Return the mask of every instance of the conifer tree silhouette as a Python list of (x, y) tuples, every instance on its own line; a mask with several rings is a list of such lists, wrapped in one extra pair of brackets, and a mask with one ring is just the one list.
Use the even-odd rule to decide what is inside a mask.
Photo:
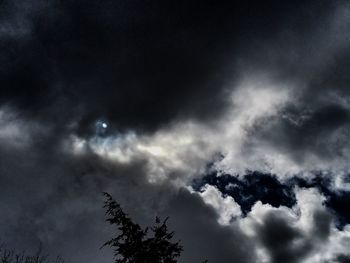
[[(106, 242), (103, 246), (108, 246), (113, 249), (115, 258), (115, 263), (176, 263), (178, 258), (183, 250), (182, 246), (177, 242), (171, 242), (174, 232), (169, 232), (166, 224), (168, 219), (167, 217), (163, 222), (157, 217), (154, 226), (143, 229), (137, 224), (133, 222), (129, 216), (125, 213), (117, 202), (108, 193), (104, 193), (106, 199), (104, 203), (104, 207), (106, 210), (107, 222), (118, 227), (119, 232), (117, 236)], [(152, 235), (148, 234), (152, 231)]]

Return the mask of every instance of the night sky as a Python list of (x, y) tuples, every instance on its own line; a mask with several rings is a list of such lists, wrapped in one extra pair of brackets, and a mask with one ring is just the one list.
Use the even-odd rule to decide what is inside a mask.
[(53, 257), (59, 255), (68, 263), (113, 263), (113, 253), (107, 248), (99, 248), (117, 232), (105, 222), (102, 192), (109, 192), (136, 222), (143, 226), (152, 224), (156, 216), (169, 217), (168, 225), (184, 248), (179, 263), (199, 263), (207, 259), (211, 263), (350, 263), (350, 2), (333, 0), (295, 1), (142, 0), (1, 0), (0, 5), (0, 239), (6, 246), (20, 250), (34, 251), (40, 246)]

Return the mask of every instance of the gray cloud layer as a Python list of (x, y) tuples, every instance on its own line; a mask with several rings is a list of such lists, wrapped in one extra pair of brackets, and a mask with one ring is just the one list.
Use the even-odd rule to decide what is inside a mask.
[[(275, 207), (257, 201), (245, 217), (235, 198), (224, 195), (214, 186), (205, 186), (199, 194), (191, 188), (192, 181), (208, 172), (208, 162), (216, 173), (243, 174), (248, 170), (272, 173), (282, 182), (295, 175), (309, 181), (317, 170), (330, 177), (332, 191), (346, 193), (350, 190), (349, 183), (346, 179), (349, 171), (349, 75), (348, 69), (350, 8), (346, 1), (308, 1), (304, 2), (256, 1), (238, 4), (214, 1), (165, 3), (152, 1), (91, 1), (87, 3), (78, 1), (1, 1), (0, 12), (0, 104), (0, 210), (0, 236), (10, 246), (33, 249), (41, 242), (52, 255), (60, 254), (69, 262), (111, 262), (111, 253), (97, 248), (114, 233), (104, 222), (101, 192), (109, 191), (136, 221), (143, 225), (152, 223), (156, 215), (170, 216), (169, 224), (185, 247), (181, 262), (255, 262), (348, 262), (350, 237), (349, 224), (340, 230), (336, 226), (336, 216), (324, 205), (325, 195), (317, 188), (301, 189), (295, 186), (295, 205)], [(106, 121), (107, 128), (96, 127)]]

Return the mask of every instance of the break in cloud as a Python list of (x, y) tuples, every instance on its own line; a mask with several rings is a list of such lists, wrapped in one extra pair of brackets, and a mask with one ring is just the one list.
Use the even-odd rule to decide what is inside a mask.
[(68, 262), (112, 262), (110, 251), (98, 249), (114, 232), (104, 222), (101, 191), (109, 191), (138, 223), (146, 225), (153, 221), (156, 215), (170, 216), (169, 224), (185, 247), (180, 262), (202, 262), (205, 258), (212, 262), (301, 262), (314, 263), (349, 262), (350, 229), (349, 200), (349, 81), (348, 73), (350, 9), (348, 1), (250, 1), (238, 4), (216, 1), (178, 1), (173, 3), (161, 1), (25, 1), (5, 1), (0, 2), (0, 144), (0, 162), (1, 200), (0, 235), (5, 244), (23, 249), (35, 249), (41, 242), (52, 255), (60, 254)]

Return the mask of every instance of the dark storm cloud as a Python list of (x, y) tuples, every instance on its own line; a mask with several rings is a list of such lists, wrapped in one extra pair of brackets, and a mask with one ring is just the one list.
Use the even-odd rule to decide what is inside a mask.
[[(106, 191), (112, 194), (135, 221), (144, 226), (153, 223), (156, 215), (163, 217), (170, 216), (169, 225), (185, 248), (181, 262), (200, 262), (207, 258), (214, 263), (219, 257), (221, 262), (230, 262), (234, 256), (240, 262), (254, 262), (255, 255), (250, 250), (252, 244), (237, 227), (224, 227), (217, 223), (218, 216), (214, 209), (206, 205), (198, 195), (189, 193), (187, 189), (177, 189), (167, 182), (156, 184), (148, 183), (146, 164), (147, 160), (140, 158), (125, 164), (105, 160), (88, 149), (80, 153), (74, 153), (62, 142), (52, 147), (43, 148), (42, 145), (50, 144), (52, 140), (50, 136), (39, 129), (34, 131), (25, 143), (18, 144), (13, 140), (9, 140), (0, 136), (0, 141), (3, 146), (0, 150), (0, 171), (1, 177), (0, 208), (1, 212), (0, 223), (1, 240), (11, 247), (19, 249), (36, 250), (40, 243), (51, 256), (61, 255), (67, 262), (111, 262), (112, 256), (108, 249), (98, 250), (101, 246), (115, 231), (104, 222), (102, 192)], [(28, 132), (24, 123), (22, 133)]]
[[(257, 122), (251, 133), (259, 141), (264, 141), (282, 153), (287, 155), (300, 164), (304, 164), (310, 161), (307, 157), (314, 155), (325, 161), (333, 161), (337, 159), (347, 159), (349, 124), (349, 49), (348, 34), (347, 30), (349, 23), (349, 4), (344, 1), (335, 1), (329, 7), (330, 13), (324, 12), (319, 9), (311, 14), (309, 9), (305, 6), (304, 12), (300, 12), (300, 16), (308, 14), (315, 17), (313, 22), (296, 24), (290, 27), (283, 27), (276, 36), (271, 39), (267, 38), (263, 39), (261, 43), (265, 51), (257, 50), (255, 55), (249, 55), (243, 67), (247, 72), (261, 71), (272, 76), (279, 83), (291, 83), (290, 92), (290, 102), (277, 112), (275, 116), (263, 118)], [(325, 5), (325, 1), (320, 1), (320, 5)]]
[[(1, 240), (10, 246), (19, 249), (36, 249), (40, 242), (52, 256), (59, 254), (74, 262), (101, 259), (101, 253), (97, 250), (107, 233), (103, 226), (103, 212), (100, 205), (99, 197), (102, 190), (106, 188), (108, 177), (111, 173), (112, 166), (100, 160), (97, 156), (89, 155), (78, 157), (63, 152), (46, 149), (45, 153), (38, 147), (32, 146), (28, 148), (14, 148), (9, 147), (2, 147), (0, 152), (1, 196)], [(125, 171), (121, 166), (117, 170), (121, 173), (127, 173), (131, 179), (141, 165), (135, 164)], [(76, 249), (81, 249), (85, 253), (76, 253)], [(112, 175), (118, 177), (117, 172)], [(108, 255), (107, 251), (102, 255)]]
[[(149, 185), (145, 179), (145, 160), (135, 160), (128, 165), (113, 163), (107, 161), (88, 150), (81, 154), (75, 154), (62, 141), (58, 142), (52, 139), (51, 129), (34, 122), (21, 122), (21, 118), (15, 116), (4, 120), (0, 119), (1, 126), (0, 139), (0, 182), (1, 186), (0, 197), (0, 208), (1, 212), (0, 223), (0, 240), (9, 246), (19, 250), (26, 249), (34, 252), (40, 244), (52, 256), (60, 255), (70, 262), (110, 262), (111, 258), (109, 251), (102, 251), (98, 249), (110, 235), (110, 231), (104, 222), (102, 191), (108, 191), (112, 193), (118, 192), (118, 199), (123, 203), (136, 191), (140, 192)], [(131, 200), (137, 200), (136, 196)]]
[(299, 262), (303, 262), (303, 259), (310, 254), (319, 242), (323, 242), (329, 237), (330, 231), (331, 216), (327, 213), (323, 211), (316, 212), (314, 215), (314, 227), (312, 236), (307, 236), (302, 231), (295, 227), (279, 212), (273, 211), (266, 215), (262, 224), (257, 226), (258, 237), (263, 247), (267, 250), (270, 257), (270, 262), (274, 263), (281, 262), (286, 262), (290, 263)]
[(296, 242), (298, 240), (303, 240), (303, 234), (299, 230), (294, 228), (289, 224), (287, 220), (279, 215), (274, 213), (269, 213), (264, 219), (264, 223), (258, 230), (258, 236), (261, 241), (263, 245), (268, 251), (270, 255), (272, 263), (282, 262), (286, 262), (290, 263), (295, 262), (299, 262), (303, 259), (310, 250), (311, 246), (310, 242), (304, 242), (299, 246), (293, 249), (293, 242)]
[[(37, 8), (28, 9), (29, 3), (25, 1), (2, 1), (2, 20), (9, 30), (15, 31), (12, 35), (0, 38), (2, 66), (0, 72), (2, 82), (1, 99), (2, 103), (10, 103), (22, 108), (33, 115), (50, 120), (54, 115), (56, 119), (81, 119), (80, 131), (84, 132), (96, 119), (102, 117), (113, 122), (116, 128), (153, 128), (174, 118), (185, 117), (204, 119), (215, 117), (224, 109), (227, 103), (226, 84), (233, 81), (235, 76), (234, 66), (243, 52), (250, 54), (259, 39), (273, 39), (275, 34), (287, 26), (298, 33), (302, 24), (307, 24), (314, 18), (305, 9), (319, 11), (328, 10), (328, 4), (324, 3), (313, 6), (305, 3), (270, 1), (265, 2), (257, 1), (236, 4), (225, 2), (203, 1), (199, 4), (194, 1), (173, 2), (149, 1), (106, 1), (102, 2), (92, 1), (87, 2), (75, 1), (53, 1), (37, 2)], [(28, 33), (22, 36), (18, 21), (27, 26)], [(297, 20), (291, 19), (293, 14), (297, 14)]]
[(335, 259), (335, 262), (338, 263), (349, 263), (350, 261), (350, 257), (349, 255), (341, 254), (342, 255), (338, 255)]
[(260, 120), (256, 125), (252, 134), (263, 141), (267, 141), (275, 148), (287, 153), (288, 155), (299, 163), (304, 163), (307, 159), (307, 155), (314, 154), (325, 160), (331, 160), (344, 157), (344, 151), (348, 146), (348, 137), (350, 113), (348, 108), (339, 104), (325, 102), (328, 104), (322, 103), (316, 106), (305, 104), (299, 107), (295, 105), (290, 105), (286, 107), (276, 116)]
[(214, 108), (219, 110), (225, 101), (221, 94), (224, 79), (220, 73), (220, 68), (227, 63), (223, 61), (227, 48), (226, 40), (230, 41), (229, 30), (221, 28), (224, 21), (229, 14), (224, 6), (215, 7), (210, 4), (203, 4), (203, 12), (196, 13), (197, 7), (192, 4), (162, 4), (157, 1), (150, 1), (146, 3), (139, 1), (117, 2), (67, 2), (56, 1), (51, 4), (41, 13), (34, 14), (34, 18), (29, 20), (32, 26), (29, 39), (6, 38), (1, 41), (3, 47), (1, 56), (7, 65), (2, 67), (1, 76), (3, 86), (2, 93), (2, 103), (12, 103), (36, 112), (47, 108), (61, 100), (67, 102), (72, 115), (80, 113), (90, 121), (101, 116), (115, 122), (117, 126), (141, 126), (151, 127), (168, 120), (180, 113), (178, 109), (184, 108), (183, 113), (190, 115), (195, 112), (204, 117), (211, 114)]
[(172, 219), (174, 227), (183, 237), (183, 243), (186, 248), (180, 262), (200, 262), (206, 259), (210, 262), (217, 262), (228, 263), (233, 261), (238, 263), (249, 262), (258, 262), (255, 253), (251, 253), (254, 245), (247, 237), (243, 235), (240, 229), (235, 226), (218, 226), (217, 219), (217, 215), (214, 210), (205, 205), (199, 196), (191, 194), (186, 190), (180, 190), (169, 203), (170, 208), (166, 209), (165, 213), (170, 215)]

